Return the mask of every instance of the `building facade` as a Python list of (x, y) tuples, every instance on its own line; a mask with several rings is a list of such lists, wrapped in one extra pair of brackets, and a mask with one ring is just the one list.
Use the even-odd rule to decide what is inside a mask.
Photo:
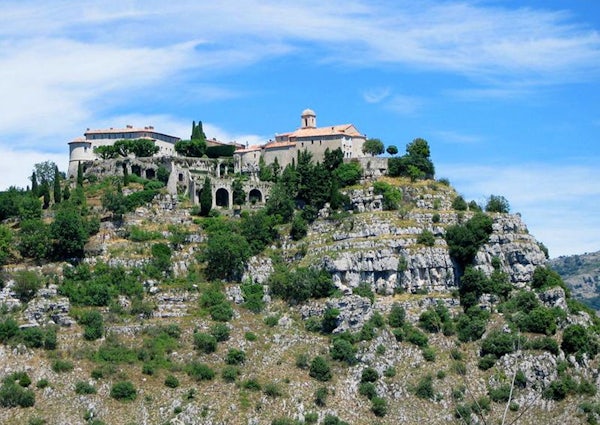
[(267, 166), (277, 160), (282, 169), (296, 159), (299, 151), (306, 150), (312, 153), (314, 161), (321, 162), (327, 149), (331, 151), (340, 148), (345, 159), (366, 157), (362, 151), (363, 144), (366, 140), (366, 136), (360, 133), (353, 124), (346, 124), (323, 127), (317, 127), (316, 114), (310, 109), (305, 109), (301, 115), (301, 127), (294, 131), (275, 135), (275, 141), (270, 141), (264, 145), (255, 145), (236, 150), (234, 154), (235, 172), (251, 173), (258, 171), (260, 158)]
[(99, 156), (95, 152), (95, 148), (102, 146), (113, 145), (117, 140), (136, 139), (145, 139), (152, 140), (160, 150), (153, 156), (158, 157), (175, 156), (176, 154), (174, 147), (180, 138), (155, 131), (153, 126), (138, 128), (128, 125), (123, 129), (117, 129), (113, 128), (102, 130), (93, 130), (87, 129), (83, 137), (78, 137), (69, 143), (69, 161), (68, 176), (76, 176), (79, 162), (83, 162), (99, 160)]

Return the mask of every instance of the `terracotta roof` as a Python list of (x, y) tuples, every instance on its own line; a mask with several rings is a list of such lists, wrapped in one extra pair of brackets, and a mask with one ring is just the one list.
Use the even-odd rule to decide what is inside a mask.
[(363, 137), (358, 131), (352, 124), (344, 124), (338, 125), (325, 127), (313, 128), (301, 128), (291, 133), (286, 134), (291, 138), (327, 136), (338, 135), (356, 136)]
[(263, 146), (264, 149), (273, 149), (278, 148), (295, 146), (297, 144), (294, 142), (271, 142)]
[(238, 149), (233, 153), (243, 153), (255, 151), (260, 151), (262, 147), (259, 145), (252, 145), (246, 148)]
[(85, 142), (88, 140), (84, 137), (80, 136), (75, 138), (69, 143), (76, 143)]
[(148, 126), (141, 128), (137, 128), (128, 125), (126, 128), (120, 128), (98, 129), (87, 129), (84, 133), (84, 135), (101, 134), (127, 133), (145, 132), (149, 132), (169, 137), (171, 138), (180, 139), (179, 137), (173, 136), (163, 133), (156, 131), (153, 126)]

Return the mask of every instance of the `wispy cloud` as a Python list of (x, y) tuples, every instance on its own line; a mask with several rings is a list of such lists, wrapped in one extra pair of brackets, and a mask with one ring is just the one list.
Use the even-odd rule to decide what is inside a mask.
[(509, 200), (512, 211), (521, 213), (533, 234), (550, 248), (552, 256), (580, 253), (584, 250), (591, 252), (600, 249), (600, 215), (591, 213), (600, 205), (600, 188), (597, 183), (600, 179), (600, 170), (590, 160), (579, 164), (515, 164), (504, 166), (485, 166), (437, 164), (438, 174), (452, 176), (452, 185), (468, 199), (473, 199), (483, 204), (490, 194), (505, 196)]
[(391, 87), (379, 87), (366, 90), (362, 93), (364, 101), (368, 103), (379, 103), (385, 99), (390, 95), (391, 91)]
[(465, 134), (458, 132), (450, 130), (439, 130), (432, 133), (436, 138), (436, 140), (442, 143), (459, 144), (474, 144), (479, 143), (485, 139), (482, 136)]

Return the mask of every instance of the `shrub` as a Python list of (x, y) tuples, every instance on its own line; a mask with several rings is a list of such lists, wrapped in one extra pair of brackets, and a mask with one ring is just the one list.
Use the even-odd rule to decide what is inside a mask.
[(559, 346), (556, 340), (550, 337), (544, 337), (540, 338), (535, 338), (527, 341), (523, 348), (534, 350), (542, 350), (547, 351), (557, 356), (559, 352)]
[(361, 382), (363, 383), (368, 382), (372, 382), (370, 383), (377, 381), (378, 378), (379, 380), (379, 375), (377, 371), (373, 368), (371, 367), (367, 367), (362, 371), (361, 378)]
[(230, 336), (230, 332), (229, 328), (226, 324), (222, 323), (217, 323), (212, 326), (210, 330), (210, 334), (217, 340), (215, 341), (222, 342), (228, 340)]
[(561, 378), (551, 382), (549, 386), (542, 392), (542, 396), (546, 399), (549, 399), (559, 401), (565, 399), (570, 393), (574, 392), (577, 388), (577, 383), (569, 376), (565, 376)]
[(87, 382), (83, 381), (78, 381), (75, 386), (75, 393), (80, 395), (87, 394), (96, 394), (96, 388), (92, 385)]
[(214, 370), (210, 368), (207, 364), (203, 363), (196, 362), (192, 362), (187, 368), (187, 374), (192, 378), (198, 381), (206, 381), (214, 379), (215, 374)]
[(459, 195), (455, 197), (452, 203), (452, 207), (454, 210), (461, 211), (466, 211), (467, 209), (467, 204), (463, 197)]
[(432, 216), (432, 222), (435, 223), (439, 223), (441, 220), (440, 214), (438, 213), (434, 213)]
[(338, 309), (332, 308), (327, 308), (323, 314), (322, 325), (322, 333), (331, 333), (338, 325), (338, 319), (340, 312)]
[(373, 397), (371, 400), (372, 406), (371, 404), (371, 409), (375, 416), (382, 417), (386, 415), (387, 413), (387, 404), (386, 400), (380, 397)]
[(46, 388), (50, 386), (50, 384), (48, 380), (44, 378), (42, 378), (36, 383), (36, 387), (40, 389), (42, 389)]
[(310, 376), (318, 380), (323, 382), (328, 381), (332, 378), (331, 370), (329, 364), (326, 359), (320, 356), (316, 356), (311, 362), (309, 370), (309, 376)]
[(233, 318), (233, 310), (230, 304), (225, 302), (212, 306), (210, 309), (210, 315), (213, 320), (223, 322), (227, 322)]
[(180, 383), (178, 378), (176, 376), (172, 375), (167, 375), (164, 382), (164, 385), (170, 388), (175, 388), (179, 387)]
[(217, 339), (212, 335), (205, 333), (198, 332), (193, 335), (193, 343), (195, 348), (207, 354), (215, 352), (217, 348)]
[(499, 358), (506, 354), (512, 353), (515, 349), (516, 339), (512, 334), (499, 331), (493, 331), (482, 341), (480, 354), (483, 356), (490, 354)]
[(110, 391), (110, 396), (115, 399), (121, 401), (132, 401), (136, 399), (137, 395), (137, 391), (135, 387), (132, 382), (128, 381), (122, 381), (115, 383), (112, 387)]
[(324, 425), (348, 425), (348, 423), (339, 419), (338, 417), (330, 414), (326, 414), (324, 419), (322, 423)]
[(307, 424), (313, 424), (317, 423), (318, 419), (318, 414), (315, 412), (306, 412), (304, 416), (304, 422)]
[(394, 303), (391, 308), (388, 318), (388, 322), (391, 327), (397, 328), (403, 326), (405, 322), (406, 317), (406, 313), (404, 308), (400, 304)]
[(257, 335), (252, 332), (246, 332), (244, 335), (245, 339), (248, 341), (256, 341), (257, 339)]
[(420, 379), (418, 383), (415, 388), (415, 395), (420, 398), (432, 400), (434, 398), (433, 379), (432, 375), (426, 375)]
[(357, 287), (352, 290), (353, 294), (363, 297), (367, 298), (373, 303), (375, 298), (375, 294), (373, 292), (369, 283), (365, 282), (361, 282)]
[(478, 364), (479, 369), (484, 370), (484, 371), (489, 369), (495, 365), (496, 359), (497, 359), (495, 355), (489, 354), (485, 355), (479, 359)]
[(228, 352), (226, 356), (225, 362), (230, 365), (238, 365), (243, 363), (246, 359), (246, 355), (244, 351), (243, 350), (231, 348)]
[(221, 375), (222, 377), (225, 382), (235, 382), (239, 374), (239, 370), (235, 367), (230, 365), (228, 365), (223, 368)]
[(428, 337), (422, 332), (410, 325), (405, 325), (404, 328), (406, 340), (419, 347), (423, 347), (427, 346), (428, 342)]
[(427, 230), (423, 230), (419, 235), (417, 238), (417, 244), (425, 245), (426, 246), (431, 247), (435, 245), (435, 237), (433, 233), (431, 231)]
[(104, 330), (103, 318), (99, 311), (88, 311), (83, 313), (79, 320), (80, 324), (84, 325), (84, 331), (83, 335), (84, 339), (89, 340), (95, 340), (100, 338), (103, 336)]
[(430, 347), (423, 347), (421, 350), (424, 359), (429, 362), (435, 362), (436, 358), (436, 354), (434, 349)]
[(307, 369), (308, 367), (308, 355), (305, 353), (300, 353), (296, 355), (295, 362), (296, 367), (300, 369)]
[(52, 370), (55, 372), (60, 373), (65, 372), (69, 372), (73, 370), (74, 366), (72, 362), (68, 360), (67, 360), (58, 359), (53, 362), (52, 366)]
[(384, 372), (384, 376), (388, 378), (392, 378), (392, 377), (396, 376), (396, 369), (393, 367), (387, 367)]
[(579, 352), (593, 352), (592, 346), (591, 335), (589, 335), (587, 329), (581, 325), (571, 325), (566, 327), (563, 333), (563, 339), (561, 345), (561, 347), (567, 354)]
[(274, 383), (266, 383), (263, 389), (264, 394), (268, 396), (273, 398), (278, 397), (282, 395), (282, 392), (280, 388)]
[(322, 321), (319, 317), (315, 316), (310, 316), (305, 322), (305, 329), (310, 332), (320, 332), (322, 329)]
[(272, 327), (276, 326), (277, 325), (279, 321), (279, 317), (277, 316), (271, 315), (264, 318), (264, 322), (267, 326)]
[(352, 343), (345, 339), (337, 337), (333, 339), (332, 345), (330, 349), (330, 354), (332, 359), (346, 362), (348, 365), (352, 365), (356, 363), (356, 350), (352, 344)]
[(260, 383), (254, 378), (249, 378), (242, 383), (242, 387), (249, 390), (254, 391), (260, 391), (261, 387)]
[(326, 404), (326, 400), (329, 393), (328, 389), (325, 387), (319, 387), (315, 392), (315, 394), (314, 401), (316, 405), (320, 407), (324, 407)]
[(360, 382), (358, 390), (359, 394), (366, 397), (370, 400), (377, 396), (376, 388), (374, 384), (371, 382)]
[(0, 406), (9, 408), (14, 407), (32, 407), (35, 403), (35, 395), (32, 390), (26, 389), (14, 382), (14, 381), (9, 380), (4, 382), (0, 389)]
[(488, 389), (488, 395), (492, 401), (500, 403), (504, 403), (508, 401), (510, 396), (511, 388), (511, 384), (505, 384), (498, 387)]
[(486, 329), (487, 324), (487, 320), (480, 317), (473, 317), (467, 314), (462, 314), (457, 317), (456, 327), (458, 339), (462, 342), (468, 342), (477, 340), (481, 338), (484, 333)]
[(36, 272), (30, 271), (17, 271), (13, 276), (14, 284), (12, 289), (18, 299), (25, 303), (29, 302), (35, 295), (37, 291), (41, 286), (40, 276)]
[(253, 312), (254, 313), (259, 313), (264, 309), (265, 303), (263, 300), (264, 292), (262, 284), (245, 283), (241, 285), (241, 289), (244, 300), (244, 307)]

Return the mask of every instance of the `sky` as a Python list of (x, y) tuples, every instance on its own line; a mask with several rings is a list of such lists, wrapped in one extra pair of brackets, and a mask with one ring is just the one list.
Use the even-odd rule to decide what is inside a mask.
[(309, 107), (317, 113), (317, 126), (352, 123), (363, 133), (405, 152), (405, 145), (419, 136), (429, 142), (437, 178), (446, 177), (464, 198), (482, 203), (492, 194), (505, 196), (514, 212), (520, 212), (531, 233), (548, 247), (551, 257), (600, 251), (600, 2), (585, 0), (466, 0), (462, 1), (394, 0), (281, 0), (195, 1), (121, 0), (117, 1), (1, 0), (0, 15), (0, 191), (12, 186), (25, 187), (35, 163), (50, 160), (67, 170), (69, 141), (91, 129), (153, 125), (157, 131), (189, 139), (192, 121), (202, 120), (207, 137), (227, 141), (260, 143), (299, 126), (301, 111)]

